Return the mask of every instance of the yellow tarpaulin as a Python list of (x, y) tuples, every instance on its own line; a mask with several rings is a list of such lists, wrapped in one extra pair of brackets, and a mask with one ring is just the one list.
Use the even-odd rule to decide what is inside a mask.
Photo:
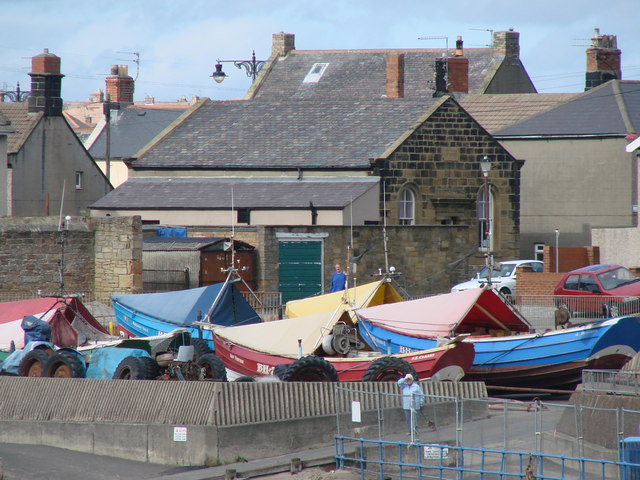
[(331, 293), (287, 302), (286, 306), (285, 315), (288, 318), (293, 318), (326, 312), (335, 312), (341, 304), (344, 310), (354, 308), (362, 308), (397, 302), (404, 300), (387, 279), (362, 285), (354, 288), (350, 288), (344, 291)]
[[(213, 327), (214, 332), (222, 339), (260, 352), (294, 358), (298, 358), (299, 353), (304, 356), (314, 353), (316, 349), (322, 345), (323, 337), (330, 334), (335, 324), (339, 321), (350, 323), (348, 314), (343, 311), (339, 313), (326, 312), (290, 319), (279, 320), (255, 324), (231, 327)], [(299, 349), (298, 339), (301, 344)]]

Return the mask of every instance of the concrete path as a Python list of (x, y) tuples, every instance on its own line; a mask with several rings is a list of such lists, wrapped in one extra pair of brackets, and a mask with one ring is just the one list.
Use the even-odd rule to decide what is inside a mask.
[(157, 477), (153, 480), (216, 480), (228, 478), (227, 473), (231, 474), (235, 470), (235, 476), (243, 479), (292, 471), (292, 463), (295, 473), (295, 468), (307, 468), (330, 465), (335, 465), (335, 446), (333, 445), (301, 451), (279, 456), (206, 468)]

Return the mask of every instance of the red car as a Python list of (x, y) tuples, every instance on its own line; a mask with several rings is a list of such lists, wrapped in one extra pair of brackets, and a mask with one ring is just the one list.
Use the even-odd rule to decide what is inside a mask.
[(600, 314), (607, 317), (640, 312), (640, 278), (624, 267), (618, 265), (596, 264), (574, 270), (565, 274), (555, 287), (556, 305), (566, 305), (571, 312), (584, 312), (590, 314)]

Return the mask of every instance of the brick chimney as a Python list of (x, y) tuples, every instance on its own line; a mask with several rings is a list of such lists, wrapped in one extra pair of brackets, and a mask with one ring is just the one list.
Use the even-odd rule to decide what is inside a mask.
[(53, 54), (49, 53), (48, 49), (44, 49), (43, 53), (32, 57), (32, 70), (29, 74), (31, 78), (31, 93), (28, 103), (28, 112), (43, 112), (45, 116), (61, 116), (63, 103), (61, 96), (61, 79), (65, 76), (60, 73), (60, 58)]
[(449, 92), (468, 93), (469, 89), (469, 59), (463, 56), (463, 41), (461, 36), (458, 36), (456, 44), (455, 56), (447, 59), (448, 66), (447, 69), (447, 87)]
[(134, 84), (133, 78), (128, 75), (128, 67), (125, 65), (112, 65), (111, 68), (110, 75), (106, 79), (106, 95), (110, 102), (122, 104), (133, 104)]
[(492, 47), (493, 55), (499, 57), (505, 57), (506, 63), (519, 63), (519, 32), (515, 32), (512, 28), (507, 31), (502, 31), (494, 32), (493, 37), (493, 43)]
[(607, 82), (613, 79), (622, 79), (621, 68), (621, 52), (617, 47), (617, 37), (614, 35), (600, 35), (599, 29), (594, 29), (594, 36), (591, 40), (592, 44), (586, 51), (587, 62), (586, 66), (585, 91)]
[(280, 32), (272, 35), (272, 56), (284, 57), (293, 50), (295, 50), (295, 35), (288, 33)]
[(404, 98), (404, 54), (388, 54), (386, 57), (386, 96), (389, 98)]

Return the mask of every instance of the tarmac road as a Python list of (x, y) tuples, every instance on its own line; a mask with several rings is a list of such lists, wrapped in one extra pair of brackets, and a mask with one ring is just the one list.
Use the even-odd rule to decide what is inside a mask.
[(0, 480), (112, 480), (116, 479), (137, 480), (150, 479), (195, 470), (192, 468), (167, 466), (127, 460), (111, 457), (82, 453), (55, 447), (0, 443), (0, 460), (4, 468), (0, 468)]

